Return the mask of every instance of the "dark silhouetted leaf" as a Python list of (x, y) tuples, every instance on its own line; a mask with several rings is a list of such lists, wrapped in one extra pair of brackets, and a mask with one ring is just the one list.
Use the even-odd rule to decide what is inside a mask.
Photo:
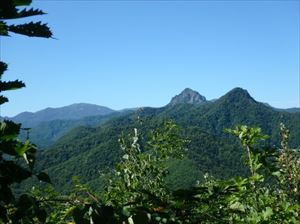
[(32, 0), (13, 0), (14, 5), (17, 6), (23, 6), (30, 5), (32, 2)]
[(47, 216), (47, 212), (43, 209), (37, 209), (35, 212), (38, 219), (41, 223), (44, 223), (46, 220)]
[(0, 139), (3, 140), (12, 140), (16, 138), (19, 135), (21, 124), (17, 124), (12, 121), (6, 120), (2, 121), (0, 121)]
[(5, 23), (1, 21), (0, 22), (0, 36), (8, 36), (8, 28), (6, 24), (7, 23)]
[(4, 103), (8, 102), (8, 98), (1, 95), (0, 98), (0, 105), (4, 104)]
[(85, 213), (89, 210), (88, 209), (87, 207), (82, 208), (76, 207), (77, 208), (73, 209), (72, 214), (74, 220), (76, 224), (89, 224), (90, 222), (89, 220), (84, 218)]
[(36, 23), (31, 22), (29, 23), (18, 25), (12, 25), (8, 26), (8, 30), (11, 32), (12, 32), (24, 35), (31, 37), (41, 37), (48, 38), (52, 37), (52, 33), (47, 25), (48, 24), (41, 24), (41, 22), (34, 22)]
[(7, 69), (7, 64), (1, 61), (0, 62), (0, 78), (1, 76)]
[(16, 80), (14, 81), (10, 81), (6, 82), (4, 81), (0, 81), (0, 92), (2, 91), (13, 90), (18, 89), (24, 87), (25, 87), (25, 85), (22, 81)]
[(52, 184), (51, 183), (51, 181), (49, 176), (45, 172), (41, 172), (37, 175), (36, 175), (39, 180), (44, 182)]
[(26, 9), (21, 10), (23, 11), (18, 12), (17, 17), (18, 18), (28, 17), (30, 16), (41, 15), (45, 14), (44, 12), (38, 9), (34, 9), (32, 8), (28, 10)]
[(12, 203), (14, 201), (14, 197), (11, 190), (7, 185), (3, 184), (2, 185), (3, 179), (1, 176), (0, 180), (1, 184), (0, 195), (1, 202), (2, 201), (7, 204)]
[(1, 181), (5, 181), (6, 184), (19, 183), (32, 175), (31, 172), (30, 172), (24, 168), (16, 164), (12, 161), (4, 161), (0, 163), (0, 171)]

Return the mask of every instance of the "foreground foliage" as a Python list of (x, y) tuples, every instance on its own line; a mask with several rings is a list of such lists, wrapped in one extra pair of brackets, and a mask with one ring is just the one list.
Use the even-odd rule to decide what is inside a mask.
[(258, 142), (263, 140), (267, 137), (262, 134), (259, 128), (252, 128), (245, 126), (239, 126), (229, 132), (237, 136), (244, 147), (250, 174), (247, 178), (237, 177), (229, 180), (221, 181), (215, 180), (209, 176), (205, 176), (206, 181), (188, 190), (168, 191), (164, 181), (166, 173), (165, 161), (174, 156), (182, 156), (183, 141), (179, 141), (178, 133), (174, 135), (175, 124), (168, 123), (166, 127), (151, 138), (149, 145), (152, 147), (144, 152), (138, 142), (138, 135), (136, 130), (131, 143), (125, 143), (122, 139), (121, 144), (124, 154), (123, 159), (116, 168), (116, 178), (110, 183), (104, 196), (97, 198), (90, 198), (89, 202), (73, 209), (73, 216), (76, 223), (189, 223), (299, 223), (299, 214), (300, 210), (299, 203), (299, 185), (300, 181), (299, 170), (299, 151), (287, 149), (288, 130), (281, 124), (282, 149), (265, 148), (263, 149), (256, 147)]
[[(0, 223), (23, 223), (44, 222), (46, 219), (46, 211), (41, 207), (41, 203), (34, 197), (29, 194), (23, 192), (17, 195), (12, 190), (12, 185), (22, 182), (32, 176), (36, 176), (38, 180), (46, 182), (51, 182), (46, 173), (34, 173), (33, 168), (35, 161), (35, 157), (36, 147), (28, 141), (22, 142), (17, 139), (21, 128), (21, 124), (17, 124), (8, 120), (1, 120), (0, 123)], [(20, 11), (17, 7), (23, 7), (28, 5), (32, 2), (29, 0), (1, 0), (0, 5), (0, 36), (9, 36), (11, 32), (32, 37), (43, 37), (48, 38), (53, 35), (47, 25), (40, 22), (34, 22), (8, 25), (6, 20), (18, 19), (38, 15), (44, 14), (40, 9), (30, 9), (24, 8)], [(0, 92), (18, 89), (26, 86), (23, 82), (18, 80), (12, 81), (2, 81), (2, 76), (7, 69), (7, 64), (0, 60)], [(8, 102), (8, 98), (0, 94), (0, 105)]]

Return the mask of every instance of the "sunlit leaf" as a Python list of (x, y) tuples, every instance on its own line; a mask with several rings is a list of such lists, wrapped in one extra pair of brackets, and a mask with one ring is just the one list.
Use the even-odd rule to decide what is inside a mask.
[(230, 209), (237, 211), (244, 212), (245, 212), (245, 208), (244, 205), (237, 201), (238, 202), (234, 202), (234, 203), (230, 205)]

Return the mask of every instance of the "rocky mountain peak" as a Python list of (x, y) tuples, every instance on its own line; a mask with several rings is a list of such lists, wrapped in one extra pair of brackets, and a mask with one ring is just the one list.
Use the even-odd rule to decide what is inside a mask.
[(233, 89), (223, 96), (222, 98), (225, 98), (229, 100), (230, 101), (244, 101), (246, 100), (256, 102), (251, 96), (248, 92), (248, 91), (239, 87), (237, 87)]
[(189, 88), (185, 88), (180, 94), (173, 97), (170, 102), (169, 105), (173, 105), (185, 103), (190, 104), (199, 104), (205, 102), (206, 102), (206, 98), (198, 93), (198, 92), (193, 90)]

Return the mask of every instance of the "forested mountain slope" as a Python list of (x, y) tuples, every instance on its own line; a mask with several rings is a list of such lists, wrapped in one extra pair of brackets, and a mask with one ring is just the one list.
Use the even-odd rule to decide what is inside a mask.
[(31, 128), (41, 123), (56, 120), (73, 120), (79, 119), (90, 116), (103, 115), (107, 115), (115, 111), (107, 107), (92, 104), (82, 103), (79, 103), (57, 108), (48, 108), (35, 112), (24, 112), (10, 118), (13, 122), (22, 123), (23, 128)]
[[(56, 141), (61, 137), (74, 128), (81, 126), (90, 127), (96, 127), (114, 117), (121, 116), (127, 114), (131, 112), (131, 110), (125, 110), (121, 112), (114, 112), (104, 115), (90, 116), (79, 119), (73, 119), (55, 120), (42, 122), (31, 128), (29, 132), (29, 137), (31, 141), (37, 145), (39, 149), (43, 149)], [(27, 130), (21, 130), (20, 137), (23, 140), (27, 138)]]
[[(139, 132), (144, 134), (159, 126), (165, 121), (171, 119), (177, 123), (182, 130), (182, 135), (189, 140), (187, 155), (187, 159), (173, 167), (179, 161), (171, 161), (171, 166), (176, 172), (167, 179), (171, 187), (187, 187), (200, 178), (203, 173), (207, 172), (218, 178), (225, 178), (239, 174), (242, 175), (248, 172), (243, 165), (241, 156), (242, 150), (234, 137), (224, 133), (224, 129), (232, 127), (237, 124), (244, 124), (261, 127), (264, 133), (270, 135), (269, 141), (273, 144), (279, 146), (279, 123), (284, 122), (291, 132), (290, 141), (292, 147), (300, 147), (300, 113), (290, 113), (277, 111), (254, 100), (247, 91), (240, 88), (235, 88), (214, 102), (207, 102), (199, 104), (193, 104), (181, 102), (160, 108), (142, 108), (132, 113), (112, 119), (97, 128), (78, 128), (67, 134), (49, 148), (39, 154), (37, 169), (48, 171), (58, 189), (67, 189), (73, 175), (78, 175), (82, 182), (89, 182), (96, 188), (100, 188), (99, 184), (103, 183), (101, 174), (114, 165), (121, 157), (122, 153), (117, 140), (122, 134), (126, 135), (137, 128)], [(187, 180), (178, 178), (182, 172), (186, 172), (188, 166), (191, 175), (186, 175)], [(147, 134), (142, 137), (147, 138)]]

